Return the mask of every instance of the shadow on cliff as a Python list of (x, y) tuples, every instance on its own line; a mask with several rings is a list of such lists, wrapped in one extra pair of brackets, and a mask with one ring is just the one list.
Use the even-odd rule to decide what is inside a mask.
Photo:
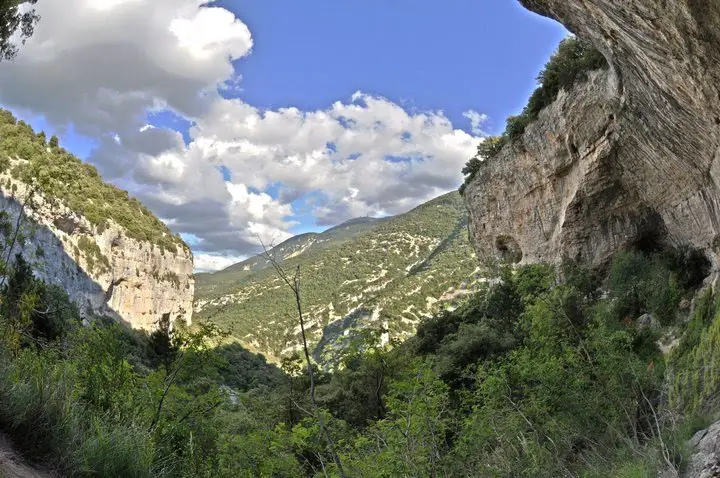
[[(66, 250), (62, 242), (53, 230), (25, 215), (18, 221), (18, 217), (23, 205), (14, 197), (3, 194), (0, 198), (0, 210), (7, 215), (2, 220), (2, 229), (0, 235), (2, 259), (13, 265), (17, 253), (21, 253), (24, 258), (31, 266), (35, 277), (47, 284), (55, 285), (66, 291), (71, 301), (76, 304), (83, 318), (108, 317), (132, 329), (131, 324), (109, 305), (112, 298), (113, 290), (124, 279), (111, 280), (110, 286), (106, 289), (88, 274), (78, 261), (81, 251), (76, 247), (71, 251)], [(62, 218), (57, 218), (55, 226), (71, 234), (75, 233)], [(160, 315), (154, 320), (160, 320)]]
[(467, 230), (469, 218), (465, 214), (457, 223), (454, 228), (447, 237), (442, 240), (428, 256), (428, 257), (418, 264), (412, 267), (408, 272), (408, 276), (412, 276), (429, 269), (434, 259), (443, 252), (451, 247), (453, 243), (458, 237), (459, 235)]
[(347, 340), (352, 340), (358, 329), (366, 327), (369, 320), (373, 314), (373, 310), (365, 307), (360, 307), (342, 318), (330, 323), (324, 327), (321, 339), (315, 347), (312, 352), (313, 359), (318, 363), (322, 364), (326, 367), (329, 365), (335, 365), (340, 359), (347, 344)]

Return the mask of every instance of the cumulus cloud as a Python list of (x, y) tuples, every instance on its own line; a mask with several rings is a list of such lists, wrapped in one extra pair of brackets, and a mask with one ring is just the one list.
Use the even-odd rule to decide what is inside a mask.
[[(295, 109), (260, 110), (239, 99), (225, 99), (220, 92), (240, 87), (232, 62), (251, 53), (254, 39), (246, 26), (231, 12), (204, 0), (67, 0), (63, 2), (38, 2), (43, 21), (16, 61), (0, 68), (0, 102), (12, 108), (42, 114), (58, 129), (73, 125), (76, 131), (95, 138), (98, 144), (90, 158), (107, 178), (135, 193), (175, 231), (197, 236), (196, 259), (198, 269), (216, 269), (255, 251), (260, 241), (277, 243), (289, 237), (288, 230), (294, 225), (292, 201), (305, 198), (319, 224), (330, 225), (358, 216), (397, 214), (459, 185), (462, 165), (473, 155), (486, 117), (474, 111), (467, 112), (473, 135), (456, 128), (441, 112), (410, 112), (386, 98), (361, 92), (314, 112)], [(188, 140), (172, 129), (148, 126), (148, 112), (167, 110), (192, 123)]]
[(24, 47), (18, 59), (0, 69), (0, 101), (11, 107), (43, 113), (53, 125), (75, 124), (79, 133), (96, 136), (112, 133), (124, 134), (143, 125), (147, 110), (170, 109), (191, 118), (203, 115), (212, 99), (218, 96), (217, 88), (234, 75), (232, 61), (248, 54), (254, 44), (249, 29), (230, 12), (204, 0), (67, 0), (39, 2), (37, 9), (42, 18), (34, 35)]
[(482, 128), (483, 125), (487, 122), (489, 118), (486, 114), (482, 114), (473, 110), (469, 110), (463, 113), (464, 117), (470, 120), (471, 124), (471, 131), (476, 135), (481, 136), (485, 136), (486, 134)]

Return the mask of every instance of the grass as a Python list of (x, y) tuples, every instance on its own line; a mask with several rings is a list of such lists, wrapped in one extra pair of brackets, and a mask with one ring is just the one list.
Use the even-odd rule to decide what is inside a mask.
[(42, 354), (26, 349), (21, 355), (11, 360), (3, 350), (0, 360), (0, 424), (16, 445), (26, 453), (31, 460), (43, 462), (59, 472), (74, 476), (125, 476), (132, 477), (149, 476), (150, 465), (149, 454), (149, 442), (147, 434), (131, 425), (108, 424), (96, 415), (88, 411), (81, 401), (79, 390), (80, 386), (77, 371), (68, 361), (55, 360), (54, 353)]

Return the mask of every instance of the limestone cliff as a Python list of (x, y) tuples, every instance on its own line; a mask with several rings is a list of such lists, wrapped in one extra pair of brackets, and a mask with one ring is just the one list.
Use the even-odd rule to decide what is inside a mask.
[(156, 245), (128, 237), (124, 228), (111, 220), (104, 229), (92, 225), (86, 218), (72, 211), (56, 200), (51, 201), (36, 194), (28, 202), (29, 188), (8, 174), (1, 174), (2, 193), (0, 200), (0, 210), (7, 211), (14, 227), (23, 205), (25, 212), (17, 247), (33, 265), (36, 276), (48, 282), (60, 285), (79, 306), (83, 314), (90, 312), (108, 315), (128, 323), (133, 327), (150, 330), (163, 314), (169, 313), (172, 319), (190, 322), (194, 288), (192, 255), (188, 249), (179, 246), (176, 252), (165, 251)]
[(648, 241), (691, 245), (704, 249), (717, 267), (720, 242), (720, 3), (712, 0), (520, 0), (527, 8), (560, 21), (581, 38), (591, 41), (606, 57), (611, 67), (608, 71), (592, 73), (589, 80), (560, 95), (554, 104), (545, 109), (520, 139), (506, 146), (497, 157), (485, 162), (464, 193), (470, 214), (470, 234), (480, 256), (497, 255), (525, 262), (557, 261), (565, 257), (578, 258), (602, 265), (615, 250)]

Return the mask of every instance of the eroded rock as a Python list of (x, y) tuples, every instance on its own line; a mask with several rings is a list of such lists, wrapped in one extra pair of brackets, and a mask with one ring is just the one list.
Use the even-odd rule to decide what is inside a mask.
[(715, 478), (720, 476), (720, 422), (716, 422), (708, 428), (697, 432), (689, 442), (692, 452), (689, 462), (683, 474), (684, 478)]
[(644, 329), (659, 330), (661, 326), (659, 320), (652, 315), (648, 313), (641, 315), (636, 321), (636, 324), (638, 328)]
[(480, 257), (501, 256), (496, 246), (497, 237), (512, 236), (522, 250), (523, 262), (558, 262), (564, 258), (579, 259), (603, 265), (614, 252), (625, 247), (655, 243), (688, 244), (703, 249), (718, 267), (717, 249), (720, 244), (720, 26), (720, 3), (709, 0), (665, 2), (641, 0), (520, 0), (530, 9), (558, 20), (579, 36), (589, 40), (607, 57), (611, 70), (591, 74), (588, 81), (560, 94), (555, 103), (544, 110), (519, 141), (505, 147), (498, 156), (486, 162), (466, 190), (472, 240)]

